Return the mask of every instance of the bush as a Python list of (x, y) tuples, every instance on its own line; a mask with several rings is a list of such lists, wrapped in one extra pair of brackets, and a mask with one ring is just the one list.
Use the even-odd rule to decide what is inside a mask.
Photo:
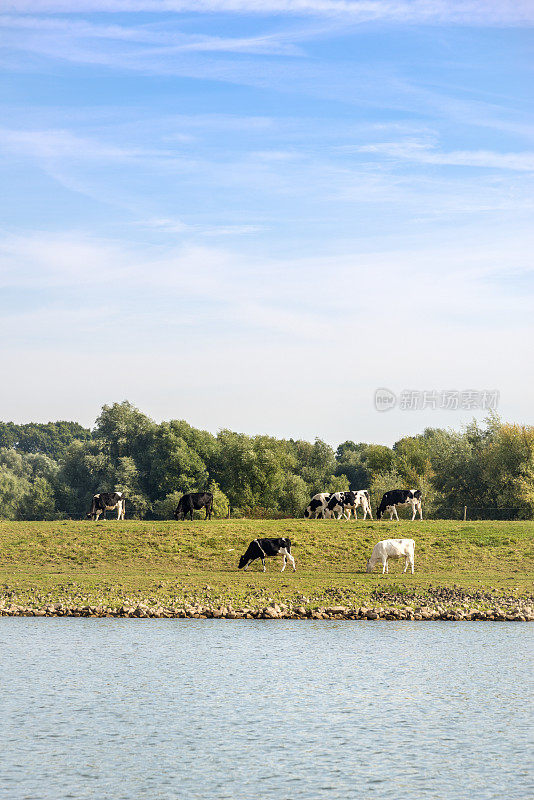
[(155, 502), (152, 509), (153, 514), (157, 519), (168, 520), (173, 518), (174, 512), (183, 493), (178, 491), (174, 491), (164, 496), (166, 497)]
[(216, 518), (224, 518), (228, 516), (229, 506), (229, 501), (226, 495), (215, 481), (210, 481), (209, 490), (213, 495), (213, 513)]

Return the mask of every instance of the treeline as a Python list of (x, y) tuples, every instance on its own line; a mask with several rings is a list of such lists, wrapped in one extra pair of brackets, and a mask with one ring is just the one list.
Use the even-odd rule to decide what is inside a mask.
[(502, 423), (494, 414), (482, 426), (474, 421), (461, 432), (429, 428), (418, 436), (401, 438), (393, 447), (346, 441), (335, 450), (323, 441), (285, 440), (263, 435), (251, 436), (223, 429), (216, 436), (177, 419), (157, 424), (128, 402), (104, 406), (92, 432), (73, 422), (18, 425), (0, 422), (0, 517), (5, 519), (36, 520), (84, 517), (95, 492), (119, 490), (127, 494), (127, 517), (169, 519), (183, 492), (210, 489), (215, 493), (215, 514), (225, 516), (230, 505), (232, 514), (242, 516), (301, 516), (311, 496), (319, 491), (370, 488), (374, 510), (383, 492), (392, 488), (420, 488), (423, 492), (425, 517), (461, 518), (466, 504), (472, 516), (525, 519), (534, 517), (534, 427)]

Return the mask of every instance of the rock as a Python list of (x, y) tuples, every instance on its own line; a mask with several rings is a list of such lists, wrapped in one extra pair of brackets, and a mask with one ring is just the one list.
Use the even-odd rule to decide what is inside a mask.
[(379, 616), (376, 611), (372, 610), (368, 610), (366, 614), (367, 619), (370, 620), (375, 620), (379, 618)]

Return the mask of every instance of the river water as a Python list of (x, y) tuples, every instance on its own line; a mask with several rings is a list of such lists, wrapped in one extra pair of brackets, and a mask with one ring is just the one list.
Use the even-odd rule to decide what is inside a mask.
[(0, 797), (9, 800), (55, 800), (91, 798), (98, 800), (308, 800), (356, 798), (458, 800), (511, 800), (533, 796), (531, 710), (533, 627), (519, 623), (264, 621), (0, 618), (0, 773)]

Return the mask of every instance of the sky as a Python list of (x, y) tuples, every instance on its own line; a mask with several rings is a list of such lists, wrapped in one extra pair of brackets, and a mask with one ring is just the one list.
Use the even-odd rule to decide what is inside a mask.
[(532, 32), (534, 4), (520, 0), (444, 0), (0, 0), (0, 310), (0, 419), (18, 422), (75, 419), (91, 427), (103, 404), (127, 399), (156, 420), (175, 418), (214, 432), (221, 428), (312, 440), (317, 436), (333, 444), (349, 439), (387, 444), (430, 426), (457, 428), (488, 411), (461, 401), (456, 409), (429, 402), (422, 407), (376, 411), (373, 398), (378, 387), (396, 394), (498, 390), (498, 413), (508, 422), (533, 423), (534, 157)]

